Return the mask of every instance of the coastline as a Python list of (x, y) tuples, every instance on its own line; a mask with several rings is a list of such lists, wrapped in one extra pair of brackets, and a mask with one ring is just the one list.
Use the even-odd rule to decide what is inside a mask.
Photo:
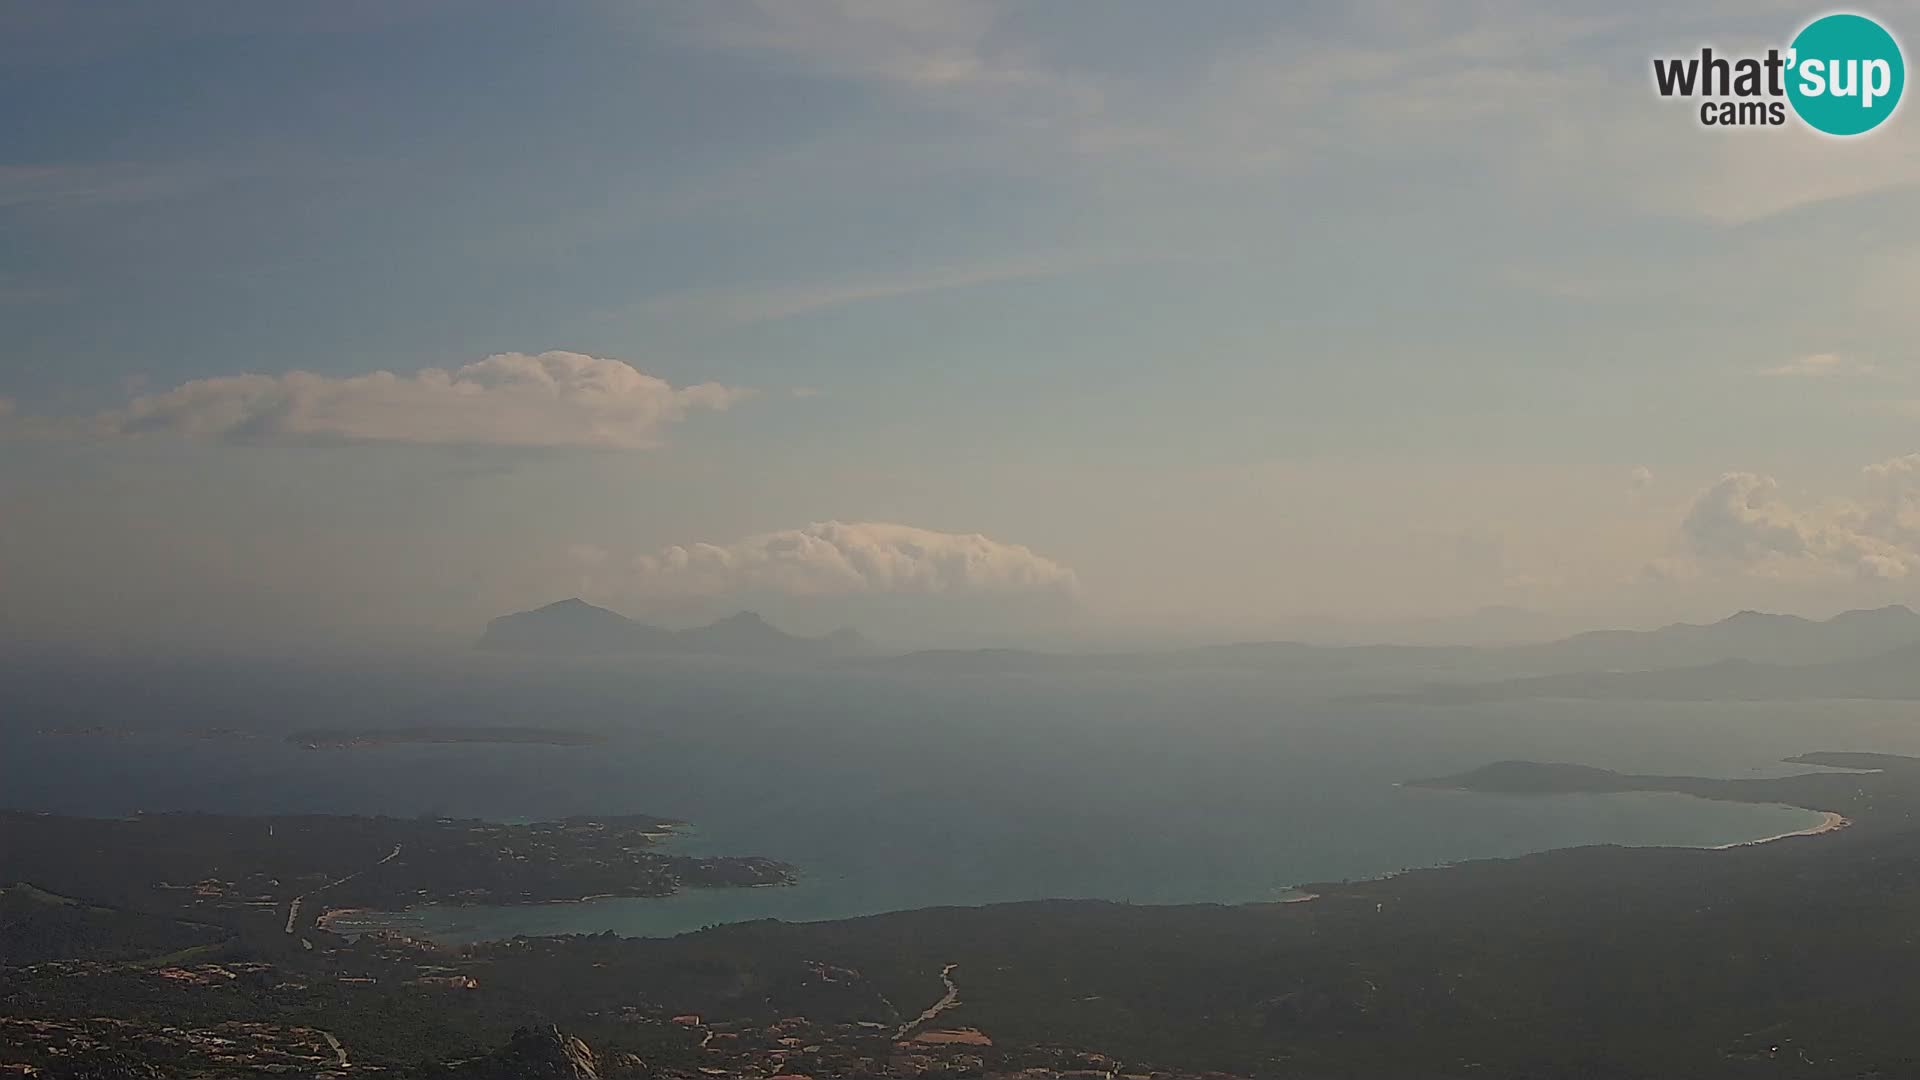
[(1819, 766), (1829, 771), (1798, 773), (1769, 778), (1725, 778), (1626, 774), (1574, 763), (1502, 760), (1455, 775), (1409, 781), (1407, 787), (1533, 798), (1545, 796), (1613, 795), (1637, 792), (1664, 792), (1701, 800), (1803, 811), (1820, 817), (1816, 824), (1747, 840), (1696, 846), (1696, 850), (1723, 851), (1769, 844), (1790, 838), (1821, 835), (1848, 828), (1881, 809), (1863, 784), (1866, 778), (1910, 779), (1920, 771), (1920, 759), (1882, 753), (1817, 751), (1781, 759), (1790, 764)]
[[(935, 902), (869, 909), (823, 910), (811, 904), (801, 910), (743, 910), (732, 904), (687, 915), (687, 907), (717, 894), (737, 899), (777, 885), (792, 888), (800, 881), (753, 883), (745, 886), (684, 888), (658, 896), (604, 895), (520, 903), (441, 903), (412, 906), (397, 912), (368, 911), (345, 920), (348, 935), (393, 928), (422, 939), (458, 947), (522, 935), (537, 937), (613, 932), (623, 937), (665, 939), (712, 926), (764, 920), (799, 924), (838, 921), (942, 907), (987, 907), (1052, 899), (1126, 901), (1094, 895)], [(1578, 796), (1656, 795), (1693, 803), (1741, 804), (1796, 815), (1760, 826), (1784, 831), (1720, 844), (1713, 835), (1655, 840), (1625, 846), (1710, 851), (1752, 846), (1792, 837), (1830, 832), (1854, 823), (1845, 816), (1783, 801), (1712, 799), (1688, 792), (1653, 789), (1627, 789), (1616, 791), (1563, 793)], [(1149, 902), (1149, 906), (1176, 906), (1195, 903), (1240, 906), (1317, 907), (1327, 890), (1292, 886), (1262, 896), (1218, 897)], [(1417, 866), (1401, 866), (1350, 879), (1354, 882), (1386, 882), (1406, 875), (1490, 859), (1503, 860), (1618, 842), (1581, 841), (1512, 854), (1448, 859)], [(595, 908), (602, 904), (617, 905), (603, 923), (591, 915), (551, 922), (532, 915), (540, 909)], [(1429, 791), (1482, 794), (1467, 788), (1409, 784)], [(649, 911), (635, 920), (626, 914), (636, 902)], [(1820, 815), (1813, 825), (1801, 825), (1805, 813)], [(1661, 811), (1663, 819), (1682, 811)]]
[(1822, 821), (1817, 825), (1799, 830), (1791, 831), (1747, 841), (1742, 841), (1712, 846), (1706, 850), (1722, 851), (1767, 844), (1786, 839), (1821, 835), (1847, 828), (1853, 824), (1852, 819), (1834, 811), (1815, 811), (1822, 814)]
[(324, 911), (314, 919), (314, 927), (319, 930), (336, 933), (344, 933), (335, 930), (331, 924), (339, 919), (371, 914), (381, 914), (373, 909), (353, 907), (347, 908), (331, 908)]

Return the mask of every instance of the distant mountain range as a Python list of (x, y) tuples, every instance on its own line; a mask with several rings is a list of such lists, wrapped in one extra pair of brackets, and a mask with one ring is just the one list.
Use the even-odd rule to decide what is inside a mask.
[(1238, 668), (1429, 672), (1488, 678), (1684, 668), (1733, 661), (1761, 664), (1811, 664), (1870, 658), (1908, 646), (1920, 646), (1920, 614), (1898, 605), (1844, 613), (1823, 621), (1746, 610), (1712, 624), (1675, 624), (1647, 631), (1617, 630), (1593, 631), (1545, 643), (1491, 647), (1393, 645), (1315, 645), (1293, 642), (1254, 642), (1155, 652), (1074, 654), (1005, 649), (932, 650), (874, 659), (874, 665), (956, 673), (972, 673), (1123, 668)]
[(1543, 644), (1516, 646), (1503, 650), (1510, 656), (1556, 671), (1625, 671), (1685, 667), (1737, 660), (1778, 664), (1813, 664), (1869, 657), (1920, 643), (1920, 615), (1902, 605), (1845, 612), (1822, 622), (1796, 616), (1743, 611), (1711, 624), (1675, 624), (1649, 631), (1594, 631)]
[(1682, 701), (1735, 701), (1843, 699), (1920, 700), (1920, 646), (1908, 646), (1875, 656), (1809, 664), (1765, 663), (1733, 658), (1706, 664), (1653, 670), (1576, 672), (1464, 685), (1440, 686), (1397, 698), (1442, 703), (1457, 703), (1546, 698)]
[(1113, 670), (1140, 671), (1246, 669), (1275, 671), (1354, 672), (1441, 672), (1467, 665), (1490, 651), (1462, 646), (1326, 645), (1279, 641), (1239, 643), (1153, 651), (1068, 653), (1006, 648), (925, 650), (870, 658), (863, 663), (876, 668), (946, 674), (974, 674)]
[(1920, 616), (1903, 606), (1846, 612), (1824, 622), (1747, 611), (1709, 625), (1679, 624), (1643, 633), (1587, 633), (1549, 644), (1507, 650), (1547, 661), (1533, 667), (1547, 672), (1465, 684), (1430, 686), (1417, 692), (1382, 695), (1393, 699), (1448, 703), (1547, 698), (1695, 701), (1723, 700), (1920, 699)]
[(573, 597), (545, 606), (492, 619), (477, 645), (484, 650), (548, 656), (598, 656), (648, 653), (715, 655), (759, 659), (823, 659), (858, 655), (868, 650), (865, 640), (856, 632), (847, 628), (822, 637), (798, 636), (781, 631), (753, 612), (742, 611), (705, 626), (676, 630), (649, 625)]
[[(1285, 642), (1255, 642), (1163, 651), (1077, 654), (1008, 649), (947, 649), (878, 656), (854, 630), (814, 638), (787, 634), (747, 611), (699, 628), (673, 630), (645, 624), (575, 598), (492, 620), (478, 644), (484, 650), (547, 656), (686, 654), (777, 660), (842, 660), (852, 658), (873, 669), (957, 675), (1108, 670), (1140, 671), (1230, 669), (1342, 676), (1368, 681), (1384, 675), (1400, 689), (1385, 696), (1432, 701), (1492, 700), (1549, 696), (1646, 698), (1676, 700), (1859, 697), (1920, 698), (1920, 615), (1902, 605), (1846, 612), (1824, 621), (1747, 610), (1710, 624), (1676, 624), (1646, 631), (1593, 631), (1546, 643), (1492, 647), (1386, 645), (1335, 646)], [(1407, 694), (1408, 687), (1424, 683), (1428, 688)]]

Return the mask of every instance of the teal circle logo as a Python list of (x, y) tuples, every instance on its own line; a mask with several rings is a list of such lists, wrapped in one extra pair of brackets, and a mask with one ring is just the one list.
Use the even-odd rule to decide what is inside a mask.
[(1864, 16), (1844, 13), (1824, 16), (1805, 26), (1791, 43), (1787, 95), (1797, 115), (1814, 129), (1836, 137), (1866, 133), (1884, 122), (1897, 107), (1904, 87), (1904, 62), (1898, 43), (1880, 24)]

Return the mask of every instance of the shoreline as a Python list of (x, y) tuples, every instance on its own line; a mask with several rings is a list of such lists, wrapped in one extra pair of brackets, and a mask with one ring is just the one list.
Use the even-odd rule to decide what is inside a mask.
[[(451, 910), (467, 909), (482, 910), (529, 909), (559, 905), (579, 905), (611, 900), (666, 900), (711, 889), (752, 889), (796, 886), (798, 881), (752, 883), (744, 886), (684, 886), (661, 895), (599, 894), (574, 898), (560, 898), (518, 903), (444, 903), (411, 906), (395, 911), (367, 908), (332, 909), (322, 914), (315, 925), (326, 931), (333, 917), (364, 917), (375, 923), (388, 918), (419, 919), (418, 908), (422, 906)], [(1724, 851), (1767, 844), (1796, 837), (1823, 835), (1850, 827), (1855, 820), (1835, 811), (1822, 811), (1789, 803), (1772, 804), (1821, 814), (1821, 820), (1812, 826), (1753, 839), (1713, 845), (1689, 846), (1682, 849), (1700, 851)], [(1285, 906), (1306, 904), (1322, 899), (1321, 893), (1290, 886), (1283, 895), (1270, 900), (1197, 901), (1235, 906), (1255, 906), (1265, 903)], [(1423, 870), (1457, 867), (1459, 863), (1448, 861), (1422, 867), (1406, 867), (1361, 879), (1366, 882), (1380, 882)], [(504, 939), (485, 936), (468, 941), (446, 941), (429, 931), (420, 939), (459, 948)], [(669, 934), (632, 934), (619, 930), (611, 931), (623, 937), (669, 939), (692, 931), (684, 930)], [(797, 923), (830, 922), (866, 917), (862, 914), (798, 919)], [(1574, 850), (1591, 845), (1578, 844), (1564, 848), (1551, 848), (1506, 858), (1521, 858), (1553, 851)], [(366, 929), (332, 930), (350, 937), (388, 927), (371, 927)], [(1000, 904), (1033, 902), (1048, 898), (1036, 898), (1032, 901), (999, 901), (977, 906), (991, 907)], [(1466, 788), (1436, 787), (1428, 790), (1471, 792)], [(537, 930), (528, 936), (552, 936), (557, 932)], [(930, 910), (944, 905), (933, 905), (923, 908), (904, 908), (897, 911)], [(717, 924), (723, 925), (754, 920), (741, 919)], [(1685, 792), (1672, 792), (1694, 798), (1705, 798)], [(582, 931), (558, 931), (560, 937)], [(1070, 898), (1100, 901), (1102, 897)], [(870, 914), (894, 914), (892, 910)], [(1768, 805), (1757, 801), (1748, 805)]]
[(1822, 820), (1819, 824), (1803, 829), (1781, 833), (1752, 840), (1727, 843), (1710, 847), (1704, 850), (1722, 851), (1761, 845), (1796, 837), (1817, 836), (1847, 828), (1853, 824), (1852, 819), (1833, 811), (1814, 811), (1822, 815)]
[(395, 914), (369, 908), (349, 907), (347, 908), (328, 908), (313, 920), (315, 929), (344, 936), (351, 936), (356, 932), (337, 930), (331, 925), (334, 921), (358, 916)]
[[(1392, 787), (1483, 794), (1502, 794), (1532, 797), (1545, 794), (1590, 796), (1646, 793), (1674, 795), (1710, 802), (1736, 802), (1758, 807), (1770, 805), (1778, 809), (1791, 809), (1818, 815), (1815, 823), (1751, 839), (1720, 843), (1667, 844), (1690, 851), (1722, 851), (1768, 844), (1795, 837), (1821, 835), (1850, 827), (1856, 820), (1838, 812), (1778, 798), (1730, 798), (1723, 793), (1637, 785), (1566, 790), (1539, 790), (1487, 791), (1465, 785), (1432, 781), (1402, 781)], [(350, 926), (358, 921), (374, 925), (344, 930), (353, 937), (388, 921), (403, 922), (421, 918), (420, 906), (444, 909), (467, 909), (476, 925), (486, 922), (481, 912), (539, 908), (557, 905), (582, 906), (611, 901), (662, 900), (705, 892), (716, 886), (682, 886), (662, 895), (605, 893), (513, 903), (469, 902), (410, 905), (398, 911), (360, 910), (338, 912), (339, 918)], [(1227, 906), (1273, 904), (1283, 907), (1321, 900), (1321, 894), (1295, 885), (1263, 898), (1198, 900), (1186, 902), (1223, 904)], [(480, 925), (444, 927), (436, 934), (416, 924), (408, 929), (424, 938), (459, 947), (500, 939), (496, 934), (481, 932)], [(643, 928), (620, 926), (617, 922), (606, 929), (625, 938), (670, 938), (692, 931), (695, 927), (673, 930), (650, 926)], [(774, 914), (759, 916), (777, 921), (829, 922), (882, 913), (866, 911), (844, 914), (817, 912), (800, 917)], [(1417, 870), (1440, 869), (1458, 865), (1448, 860), (1421, 867), (1405, 867), (1363, 878), (1367, 881), (1386, 881)], [(564, 929), (530, 928), (520, 931), (530, 936), (567, 935), (592, 931), (569, 927)], [(729, 910), (714, 925), (754, 921), (752, 916)], [(799, 885), (799, 881), (789, 880), (746, 883), (746, 889)], [(663, 826), (675, 840), (684, 838), (691, 828)], [(328, 911), (317, 924), (322, 929), (333, 929), (335, 912)], [(1503, 858), (1522, 858), (1538, 853), (1529, 851)], [(1570, 847), (1608, 846), (1576, 843)], [(1658, 842), (1631, 846), (1666, 846)], [(991, 903), (958, 906), (995, 906)], [(1032, 902), (1000, 900), (996, 903)], [(1552, 847), (1544, 851), (1566, 850)], [(1102, 899), (1093, 895), (1083, 899)]]

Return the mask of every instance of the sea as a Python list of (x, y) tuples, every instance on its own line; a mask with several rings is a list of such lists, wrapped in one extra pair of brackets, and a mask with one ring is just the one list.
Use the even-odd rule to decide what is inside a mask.
[[(1780, 759), (1814, 749), (1920, 753), (1920, 709), (1902, 702), (1686, 703), (1537, 701), (1455, 706), (1361, 699), (1272, 674), (1238, 671), (915, 677), (848, 671), (746, 672), (714, 669), (434, 674), (427, 690), (385, 675), (381, 691), (313, 703), (256, 676), (238, 698), (162, 697), (166, 724), (137, 722), (154, 697), (129, 694), (113, 719), (133, 734), (71, 734), (87, 710), (66, 710), (61, 734), (16, 712), (0, 725), (0, 807), (96, 815), (172, 810), (440, 815), (523, 822), (579, 814), (656, 814), (687, 821), (669, 850), (776, 857), (800, 868), (793, 887), (690, 889), (672, 897), (501, 907), (431, 906), (345, 924), (392, 928), (453, 943), (557, 932), (665, 936), (738, 920), (828, 920), (912, 908), (1054, 898), (1093, 898), (1145, 904), (1287, 900), (1301, 884), (1377, 877), (1416, 868), (1589, 844), (1721, 846), (1815, 826), (1820, 815), (1792, 807), (1722, 803), (1657, 793), (1531, 797), (1469, 794), (1402, 785), (1503, 759), (1575, 762), (1630, 771), (1740, 777), (1804, 771)], [(584, 746), (441, 744), (310, 751), (285, 738), (285, 716), (346, 726), (518, 724), (597, 730), (606, 741)]]

